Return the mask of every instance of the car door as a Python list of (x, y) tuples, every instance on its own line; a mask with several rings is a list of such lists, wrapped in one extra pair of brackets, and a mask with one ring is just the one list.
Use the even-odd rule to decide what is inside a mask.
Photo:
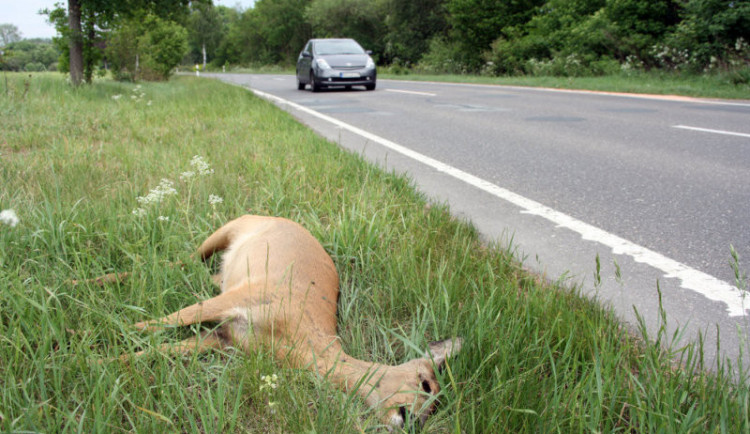
[(300, 54), (297, 63), (297, 77), (300, 82), (305, 83), (309, 82), (309, 72), (311, 68), (312, 60), (313, 41), (308, 41), (305, 47)]

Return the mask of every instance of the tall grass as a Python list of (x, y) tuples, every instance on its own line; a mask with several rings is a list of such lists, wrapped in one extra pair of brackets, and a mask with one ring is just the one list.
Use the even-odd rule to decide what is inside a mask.
[[(431, 340), (462, 335), (466, 346), (440, 376), (443, 389), (438, 412), (426, 423), (423, 432), (749, 432), (747, 378), (732, 378), (734, 367), (719, 363), (708, 374), (697, 347), (666, 349), (630, 335), (607, 310), (569, 290), (525, 272), (506, 247), (483, 244), (471, 224), (454, 219), (444, 205), (429, 203), (407, 179), (381, 171), (320, 138), (271, 105), (238, 88), (192, 77), (140, 86), (104, 81), (74, 90), (56, 75), (8, 75), (8, 84), (0, 95), (0, 209), (15, 209), (21, 222), (15, 227), (0, 225), (0, 430), (52, 432), (360, 432), (380, 429), (378, 419), (356, 398), (335, 390), (320, 376), (283, 365), (262, 348), (250, 355), (229, 351), (174, 359), (161, 354), (154, 347), (196, 333), (195, 328), (144, 336), (131, 329), (132, 322), (163, 315), (215, 294), (208, 268), (188, 256), (207, 235), (229, 219), (248, 212), (291, 217), (310, 229), (333, 257), (342, 279), (337, 320), (346, 351), (357, 357), (395, 364), (413, 356)], [(131, 280), (102, 287), (71, 282), (115, 271), (133, 273)], [(138, 202), (165, 179), (177, 190), (157, 203)], [(187, 176), (194, 154), (210, 164), (213, 174)], [(117, 355), (152, 348), (150, 354), (127, 365), (116, 360)], [(265, 388), (260, 376), (277, 374), (277, 389)], [(646, 339), (666, 340), (662, 333)]]

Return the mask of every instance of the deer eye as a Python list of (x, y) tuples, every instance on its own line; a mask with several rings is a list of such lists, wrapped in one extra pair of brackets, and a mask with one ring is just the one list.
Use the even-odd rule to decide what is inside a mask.
[(428, 381), (424, 380), (422, 382), (422, 387), (424, 391), (431, 394), (432, 392), (431, 386), (430, 385)]

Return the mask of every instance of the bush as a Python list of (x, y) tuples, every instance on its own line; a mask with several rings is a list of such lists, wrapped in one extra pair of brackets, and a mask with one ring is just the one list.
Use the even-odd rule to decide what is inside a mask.
[(107, 54), (115, 79), (133, 81), (138, 79), (153, 80), (165, 80), (169, 78), (173, 70), (180, 62), (187, 51), (187, 32), (183, 27), (173, 22), (161, 19), (153, 15), (149, 15), (142, 21), (136, 19), (122, 24), (110, 37), (107, 49)]
[(539, 61), (536, 59), (549, 59), (550, 53), (548, 47), (543, 38), (532, 35), (526, 35), (528, 36), (509, 39), (502, 37), (493, 42), (490, 50), (484, 54), (484, 58), (488, 65), (494, 69), (495, 75), (514, 75), (530, 72), (527, 68), (527, 62), (532, 61)]
[(418, 72), (429, 73), (437, 73), (460, 74), (467, 73), (470, 69), (467, 57), (466, 52), (458, 42), (448, 40), (442, 37), (436, 37), (431, 40), (429, 44), (429, 50), (421, 59), (415, 68)]
[(179, 65), (187, 50), (187, 31), (179, 24), (161, 19), (153, 15), (149, 15), (146, 19), (144, 25), (146, 32), (138, 41), (139, 50), (143, 53), (142, 60), (144, 71), (151, 70), (158, 77), (165, 80), (169, 78), (174, 68)]
[(47, 70), (45, 66), (40, 62), (29, 62), (31, 63), (27, 63), (24, 67), (24, 71), (29, 72), (42, 72)]

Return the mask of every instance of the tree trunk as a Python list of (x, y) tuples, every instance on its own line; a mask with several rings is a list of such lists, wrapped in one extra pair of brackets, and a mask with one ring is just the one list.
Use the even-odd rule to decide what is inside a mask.
[(205, 43), (205, 41), (202, 45), (203, 64), (203, 68), (201, 69), (205, 70), (206, 69), (207, 57)]
[(84, 79), (88, 85), (92, 83), (94, 69), (95, 67), (94, 61), (94, 57), (92, 53), (94, 49), (95, 39), (96, 34), (93, 23), (87, 23), (87, 39), (85, 40), (85, 44), (84, 51), (89, 54), (83, 56), (84, 66)]
[(80, 86), (83, 75), (83, 38), (81, 30), (81, 9), (80, 0), (68, 0), (69, 30), (70, 28), (69, 47), (69, 59), (70, 75), (71, 81), (74, 86)]

